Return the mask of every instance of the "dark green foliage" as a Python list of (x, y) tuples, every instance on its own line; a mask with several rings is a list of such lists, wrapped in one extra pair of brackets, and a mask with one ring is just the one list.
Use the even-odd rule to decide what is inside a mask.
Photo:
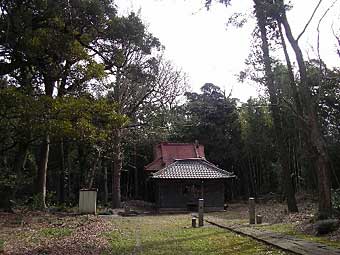
[(241, 168), (248, 176), (249, 194), (256, 197), (259, 194), (265, 194), (269, 192), (279, 192), (279, 184), (281, 168), (277, 161), (278, 159), (275, 143), (273, 125), (269, 110), (269, 106), (267, 101), (263, 99), (258, 100), (254, 99), (249, 99), (247, 103), (243, 104), (240, 110), (240, 116), (242, 135), (242, 140), (243, 144), (241, 158)]
[(210, 83), (208, 83), (201, 87), (202, 94), (194, 93), (186, 93), (187, 103), (177, 110), (182, 112), (185, 115), (177, 117), (184, 119), (174, 124), (173, 131), (173, 136), (172, 140), (191, 142), (198, 141), (205, 146), (206, 155), (207, 159), (223, 168), (232, 171), (236, 169), (237, 161), (236, 159), (239, 152), (240, 140), (240, 125), (238, 117), (238, 112), (236, 106), (237, 100), (232, 98), (226, 97), (220, 88)]
[(4, 252), (5, 240), (4, 242), (1, 238), (0, 240), (0, 252)]

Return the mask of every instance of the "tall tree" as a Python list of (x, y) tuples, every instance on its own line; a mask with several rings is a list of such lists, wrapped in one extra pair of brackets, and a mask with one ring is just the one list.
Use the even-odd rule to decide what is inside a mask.
[[(238, 112), (236, 106), (238, 100), (226, 96), (222, 90), (217, 86), (211, 83), (206, 83), (201, 88), (202, 93), (186, 92), (187, 102), (177, 110), (176, 116), (171, 128), (172, 140), (181, 141), (192, 142), (196, 140), (205, 145), (207, 158), (220, 166), (232, 171), (237, 169), (237, 157), (240, 151), (240, 126)], [(181, 110), (182, 114), (179, 114)]]
[[(319, 188), (319, 213), (325, 217), (329, 217), (331, 213), (331, 197), (330, 186), (329, 163), (326, 147), (320, 129), (315, 108), (316, 104), (313, 98), (311, 88), (309, 87), (306, 67), (302, 52), (299, 44), (299, 40), (304, 33), (314, 15), (315, 11), (313, 13), (309, 21), (300, 35), (296, 39), (293, 35), (291, 31), (290, 25), (286, 16), (286, 10), (287, 6), (283, 0), (274, 1), (260, 0), (254, 0), (254, 9), (261, 34), (262, 44), (262, 51), (265, 63), (265, 68), (267, 83), (270, 85), (272, 78), (270, 67), (270, 63), (268, 42), (266, 38), (268, 33), (266, 26), (266, 21), (269, 19), (278, 19), (285, 29), (286, 36), (294, 51), (298, 66), (299, 74), (298, 89), (294, 90), (299, 94), (295, 98), (297, 107), (301, 102), (301, 107), (299, 115), (300, 123), (302, 131), (306, 133), (305, 140), (306, 144), (305, 149), (310, 153), (311, 157), (315, 164), (317, 169)], [(220, 0), (227, 5), (231, 2), (228, 0)], [(297, 86), (297, 82), (291, 82), (292, 86)], [(210, 5), (212, 1), (206, 1), (206, 4)], [(276, 27), (272, 25), (271, 29), (276, 29)], [(291, 69), (290, 73), (293, 73)]]
[(291, 212), (297, 212), (298, 210), (295, 198), (294, 189), (291, 179), (291, 174), (289, 164), (289, 155), (287, 149), (287, 140), (284, 135), (281, 119), (281, 115), (279, 107), (278, 95), (277, 88), (275, 84), (271, 58), (269, 52), (269, 45), (267, 36), (268, 34), (267, 29), (268, 23), (266, 13), (266, 8), (268, 10), (267, 1), (259, 0), (254, 0), (255, 5), (254, 7), (261, 39), (262, 43), (261, 47), (263, 56), (263, 61), (265, 73), (265, 83), (268, 89), (270, 97), (270, 105), (274, 123), (276, 137), (280, 154), (280, 161), (282, 166), (283, 172), (284, 189), (286, 195), (288, 210)]
[[(299, 40), (304, 33), (305, 29), (299, 34), (297, 38), (294, 37), (286, 15), (286, 6), (283, 0), (278, 0), (274, 6), (274, 14), (285, 29), (286, 36), (295, 54), (295, 57), (298, 65), (299, 75), (299, 94), (303, 110), (303, 116), (300, 112), (300, 119), (304, 119), (304, 122), (301, 121), (301, 126), (306, 134), (306, 150), (309, 150), (310, 156), (315, 163), (318, 179), (319, 201), (319, 211), (320, 217), (330, 217), (332, 213), (330, 176), (329, 163), (329, 158), (326, 147), (325, 141), (320, 129), (320, 124), (318, 120), (317, 109), (317, 100), (313, 95), (308, 76), (307, 68), (305, 62), (299, 42)], [(306, 28), (309, 24), (309, 21), (306, 25)], [(314, 12), (311, 18), (313, 18)], [(317, 5), (316, 10), (319, 5)]]
[[(61, 96), (81, 90), (86, 81), (96, 77), (101, 68), (88, 54), (85, 48), (79, 44), (77, 38), (82, 37), (89, 42), (96, 39), (97, 34), (92, 32), (99, 28), (100, 22), (106, 18), (108, 14), (115, 15), (115, 9), (111, 7), (110, 1), (100, 1), (82, 2), (61, 0), (55, 1), (36, 1), (31, 2), (13, 1), (1, 1), (1, 32), (0, 36), (1, 48), (1, 75), (8, 75), (15, 79), (17, 84), (26, 90), (31, 96), (45, 96), (52, 98), (56, 95)], [(38, 165), (37, 192), (41, 198), (41, 207), (45, 208), (46, 188), (46, 176), (48, 163), (50, 142), (50, 134), (47, 128), (41, 135), (40, 155)], [(47, 109), (52, 105), (46, 104)]]
[[(159, 40), (147, 31), (145, 26), (137, 15), (132, 13), (127, 16), (118, 17), (110, 22), (103, 33), (103, 37), (95, 43), (91, 44), (87, 44), (80, 39), (81, 43), (100, 58), (105, 67), (107, 73), (114, 81), (110, 84), (108, 96), (117, 103), (117, 108), (119, 113), (124, 114), (131, 118), (134, 125), (140, 124), (141, 120), (139, 114), (141, 110), (153, 105), (173, 101), (179, 94), (181, 90), (175, 89), (182, 81), (180, 73), (176, 74), (176, 71), (170, 71), (167, 75), (164, 71), (169, 69), (170, 65), (165, 69), (166, 63), (154, 54), (161, 48)], [(122, 140), (122, 129), (118, 128), (112, 132), (112, 157), (113, 161), (112, 174), (112, 207), (116, 208), (121, 206), (121, 172), (123, 163)]]

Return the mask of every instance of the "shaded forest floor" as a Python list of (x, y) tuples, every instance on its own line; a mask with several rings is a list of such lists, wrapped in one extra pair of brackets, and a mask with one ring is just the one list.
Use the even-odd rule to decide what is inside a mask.
[(3, 254), (28, 254), (32, 255), (39, 254), (115, 254), (119, 255), (130, 254), (145, 254), (150, 255), (157, 254), (203, 254), (207, 255), (230, 254), (270, 254), (275, 255), (287, 253), (262, 244), (253, 240), (207, 224), (201, 228), (191, 228), (191, 214), (126, 217), (114, 216), (76, 216), (54, 215), (42, 213), (28, 213), (24, 215), (11, 215), (1, 214), (1, 223), (0, 238), (3, 243)]
[[(0, 213), (0, 254), (93, 254), (208, 254), (285, 254), (285, 253), (249, 239), (221, 229), (208, 225), (203, 228), (191, 229), (191, 214), (142, 216), (128, 217), (122, 217), (117, 215), (87, 216), (68, 213), (51, 213), (26, 211), (14, 214)], [(317, 204), (310, 199), (299, 199), (299, 213), (289, 215), (286, 210), (287, 205), (271, 200), (256, 205), (256, 213), (263, 215), (264, 224), (255, 227), (286, 234), (340, 248), (340, 229), (325, 236), (315, 236), (313, 225), (314, 214), (317, 210)], [(217, 217), (231, 224), (246, 224), (248, 220), (248, 208), (247, 203), (231, 203), (225, 212), (208, 213), (205, 215)], [(144, 213), (149, 210), (131, 206), (135, 210)]]

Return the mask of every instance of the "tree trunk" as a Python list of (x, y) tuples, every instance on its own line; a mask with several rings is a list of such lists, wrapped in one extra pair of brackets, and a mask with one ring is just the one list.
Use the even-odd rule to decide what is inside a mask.
[(272, 69), (271, 63), (271, 59), (269, 53), (269, 46), (267, 37), (266, 20), (264, 2), (261, 0), (254, 0), (256, 16), (258, 24), (260, 30), (260, 34), (262, 43), (261, 47), (263, 55), (263, 60), (265, 69), (266, 83), (268, 90), (270, 98), (270, 107), (273, 119), (275, 133), (277, 145), (279, 150), (279, 158), (281, 166), (282, 166), (284, 191), (286, 196), (288, 211), (291, 212), (299, 212), (296, 204), (295, 194), (291, 178), (289, 163), (289, 157), (288, 152), (286, 147), (287, 145), (283, 132), (281, 118), (281, 113), (279, 107), (279, 102), (277, 96), (277, 89), (274, 82), (274, 75)]
[(309, 88), (308, 81), (307, 71), (302, 52), (297, 40), (296, 41), (293, 35), (284, 10), (283, 9), (282, 19), (281, 21), (285, 29), (286, 35), (290, 44), (292, 47), (295, 54), (299, 69), (300, 77), (300, 87), (301, 97), (307, 121), (306, 129), (308, 134), (306, 142), (313, 160), (317, 169), (319, 198), (319, 213), (320, 217), (326, 218), (330, 217), (332, 213), (331, 192), (331, 187), (328, 155), (323, 137), (320, 130), (316, 110), (316, 104), (313, 100), (311, 89)]
[[(117, 129), (113, 130), (113, 156), (112, 179), (112, 208), (121, 208), (121, 178), (122, 162), (121, 139), (121, 129), (117, 128)], [(113, 95), (114, 100), (117, 104), (117, 108), (116, 110), (117, 114), (122, 114), (122, 102), (121, 79), (121, 71), (119, 68), (116, 73), (116, 80)]]
[(93, 188), (93, 187), (95, 180), (97, 169), (100, 169), (101, 167), (101, 163), (100, 152), (99, 154), (96, 158), (90, 171), (89, 175), (90, 175), (89, 179), (88, 186), (89, 189)]
[(316, 162), (317, 170), (318, 183), (319, 199), (319, 218), (328, 218), (332, 216), (332, 210), (331, 189), (331, 185), (329, 165), (329, 161), (328, 156), (323, 138), (320, 133), (317, 120), (315, 114), (310, 116), (311, 132), (311, 138), (314, 143), (315, 149), (314, 153)]
[(45, 209), (46, 207), (46, 183), (47, 169), (49, 153), (49, 144), (50, 142), (49, 135), (46, 135), (43, 139), (40, 149), (40, 156), (38, 164), (38, 178), (37, 193), (39, 201), (39, 203), (38, 207), (41, 209)]
[(65, 169), (64, 150), (64, 143), (62, 138), (59, 145), (60, 158), (60, 162), (59, 179), (59, 190), (58, 199), (61, 204), (65, 202)]
[(67, 147), (66, 152), (67, 153), (66, 158), (66, 166), (67, 172), (66, 170), (67, 182), (67, 199), (68, 203), (70, 203), (72, 199), (72, 182), (71, 177), (72, 179), (71, 170), (71, 165), (72, 167), (71, 160), (71, 148), (70, 143), (67, 143)]
[(250, 196), (255, 198), (257, 201), (257, 194), (255, 182), (254, 177), (253, 169), (251, 161), (252, 157), (250, 153), (249, 152), (248, 160), (249, 176), (249, 181), (250, 179), (249, 185), (250, 183), (250, 193), (249, 191)]
[[(42, 138), (42, 142), (40, 148), (40, 156), (38, 164), (37, 189), (37, 193), (39, 201), (39, 205), (40, 209), (45, 209), (46, 207), (46, 185), (47, 171), (49, 155), (49, 148), (50, 138), (48, 134), (48, 133)], [(53, 78), (48, 75), (44, 75), (44, 79), (45, 91), (46, 96), (52, 98), (54, 89), (55, 81)]]
[(113, 158), (112, 179), (112, 208), (120, 208), (121, 206), (121, 178), (122, 162), (121, 141), (121, 130), (117, 128), (114, 132), (113, 147)]
[(104, 169), (104, 204), (107, 205), (108, 203), (108, 180), (107, 167), (105, 164)]
[(137, 161), (137, 148), (135, 143), (134, 146), (134, 184), (135, 188), (134, 191), (134, 195), (135, 199), (138, 199), (139, 195), (139, 185), (138, 180), (139, 180), (138, 176)]
[(78, 187), (79, 189), (84, 188), (84, 187), (86, 183), (85, 164), (85, 154), (84, 149), (81, 143), (78, 143), (78, 152), (79, 168), (80, 174), (78, 182)]

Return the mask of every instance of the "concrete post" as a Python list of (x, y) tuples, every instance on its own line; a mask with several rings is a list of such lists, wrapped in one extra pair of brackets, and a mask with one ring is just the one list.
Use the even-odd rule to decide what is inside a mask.
[(262, 222), (263, 216), (261, 215), (256, 215), (256, 224), (262, 224)]
[(253, 198), (249, 198), (249, 224), (255, 224), (255, 199)]
[(196, 217), (192, 217), (192, 227), (195, 228), (196, 228), (196, 224), (197, 226), (196, 221)]
[(204, 217), (204, 199), (200, 198), (198, 202), (198, 209), (199, 223), (199, 227), (203, 226), (205, 224), (203, 223)]
[(97, 193), (97, 189), (81, 189), (79, 193), (79, 212), (82, 214), (96, 214), (96, 207)]

